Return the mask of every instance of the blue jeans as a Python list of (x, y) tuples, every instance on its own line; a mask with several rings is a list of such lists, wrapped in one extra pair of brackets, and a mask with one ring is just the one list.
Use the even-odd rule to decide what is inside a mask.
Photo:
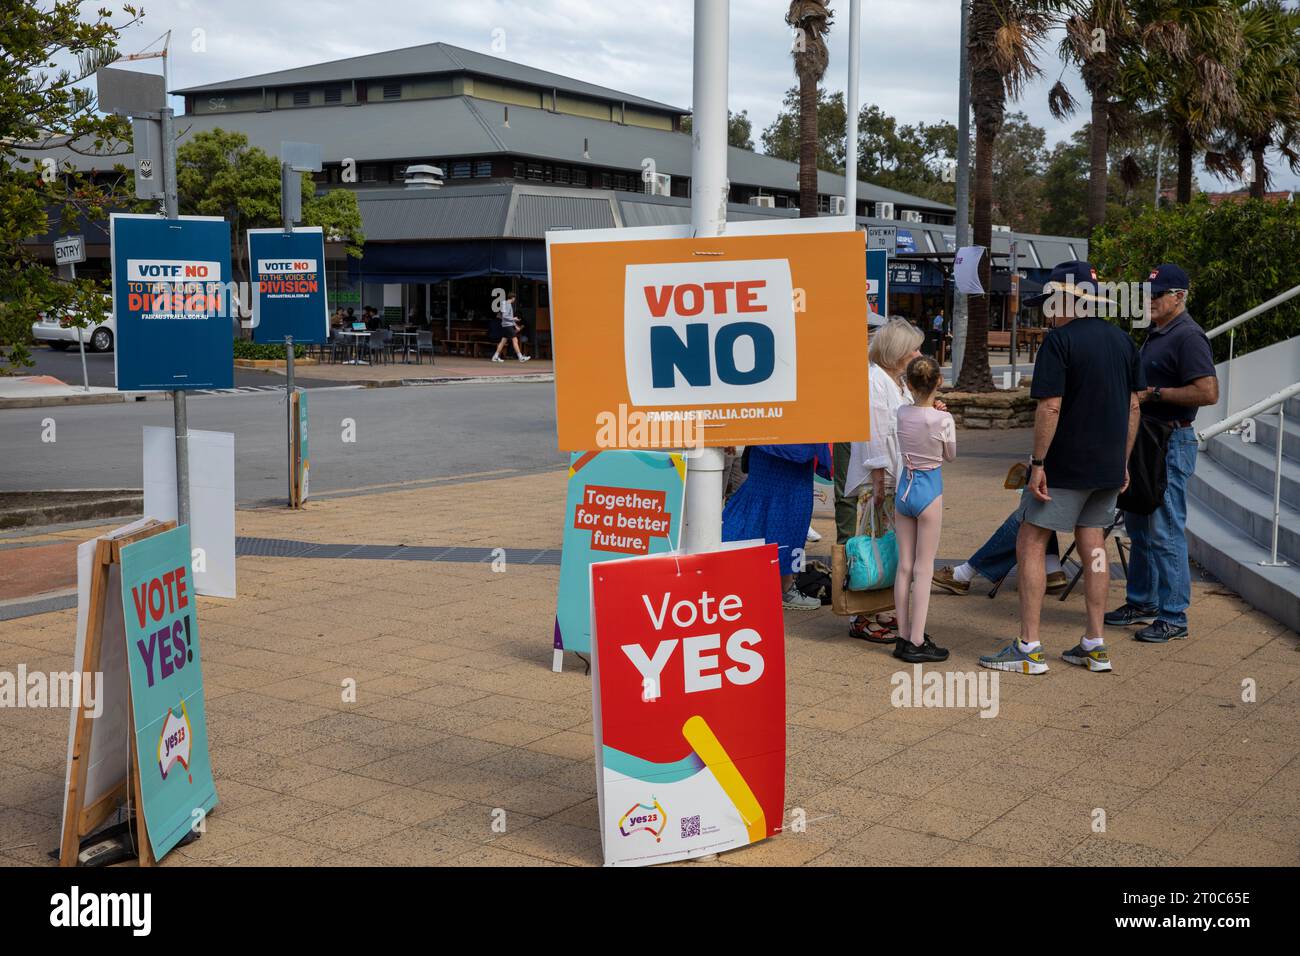
[(1191, 597), (1190, 569), (1184, 528), (1186, 520), (1186, 484), (1195, 467), (1198, 447), (1193, 427), (1174, 428), (1170, 437), (1167, 455), (1167, 486), (1162, 506), (1148, 516), (1125, 513), (1125, 525), (1132, 543), (1127, 582), (1127, 602), (1145, 610), (1155, 610), (1159, 620), (1184, 628), (1187, 623), (1186, 613)]
[[(982, 576), (995, 583), (1005, 577), (1016, 564), (1016, 542), (1023, 519), (1026, 501), (1022, 493), (1021, 504), (1002, 524), (978, 551), (967, 562)], [(1059, 556), (1059, 542), (1054, 532), (1050, 537), (1047, 552)]]

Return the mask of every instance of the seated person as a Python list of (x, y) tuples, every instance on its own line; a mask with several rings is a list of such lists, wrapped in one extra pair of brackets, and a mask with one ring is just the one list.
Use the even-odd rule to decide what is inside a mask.
[[(1003, 579), (1016, 564), (1016, 545), (1026, 503), (1023, 493), (1027, 474), (1023, 464), (1017, 464), (1008, 474), (1004, 487), (1022, 489), (1022, 502), (984, 544), (967, 562), (953, 567), (936, 568), (931, 585), (952, 594), (963, 595), (969, 591), (972, 580), (977, 574), (994, 583)], [(1068, 581), (1060, 563), (1058, 538), (1054, 532), (1048, 542), (1046, 558), (1047, 593), (1058, 593), (1066, 588)]]

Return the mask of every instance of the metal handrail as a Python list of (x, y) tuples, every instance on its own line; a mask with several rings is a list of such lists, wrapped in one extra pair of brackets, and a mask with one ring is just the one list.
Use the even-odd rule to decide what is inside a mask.
[(1212, 339), (1224, 333), (1229, 331), (1262, 313), (1300, 294), (1300, 284), (1230, 320), (1209, 330), (1206, 334), (1208, 338)]
[(1258, 562), (1263, 567), (1284, 567), (1288, 562), (1278, 560), (1277, 556), (1281, 510), (1281, 491), (1283, 448), (1285, 439), (1285, 402), (1292, 397), (1300, 394), (1300, 381), (1278, 391), (1249, 407), (1197, 432), (1197, 438), (1203, 444), (1210, 439), (1239, 425), (1246, 420), (1276, 407), (1278, 418), (1278, 430), (1275, 453), (1275, 484), (1273, 498), (1273, 523), (1270, 560)]
[(1225, 408), (1231, 410), (1232, 398), (1232, 364), (1235, 358), (1235, 328), (1243, 323), (1300, 294), (1300, 284), (1290, 289), (1220, 325), (1210, 329), (1206, 334), (1208, 339), (1212, 339), (1226, 332), (1230, 333), (1229, 338), (1229, 353), (1226, 366), (1227, 380), (1225, 391), (1226, 399)]
[(1246, 419), (1262, 414), (1275, 406), (1300, 393), (1300, 381), (1278, 391), (1254, 404), (1215, 423), (1197, 431), (1197, 437), (1203, 443), (1214, 437), (1239, 425)]

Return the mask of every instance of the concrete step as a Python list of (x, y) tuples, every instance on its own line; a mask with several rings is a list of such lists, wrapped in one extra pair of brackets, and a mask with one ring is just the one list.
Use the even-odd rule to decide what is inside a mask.
[[(1208, 456), (1238, 477), (1271, 496), (1274, 488), (1275, 452), (1260, 446), (1259, 442), (1249, 443), (1242, 441), (1240, 435), (1222, 434), (1212, 439), (1197, 459)], [(1281, 495), (1284, 503), (1300, 509), (1300, 465), (1284, 457), (1283, 462)]]
[[(1189, 480), (1188, 493), (1210, 509), (1215, 514), (1262, 548), (1271, 547), (1273, 505), (1271, 492), (1266, 493), (1230, 471), (1212, 457), (1200, 456), (1194, 473)], [(1300, 560), (1300, 510), (1283, 502), (1279, 532), (1279, 554), (1293, 561)]]
[(1282, 568), (1262, 567), (1258, 562), (1269, 559), (1268, 551), (1242, 535), (1239, 529), (1214, 513), (1205, 503), (1189, 496), (1186, 534), (1190, 558), (1254, 607), (1295, 631), (1300, 631), (1300, 567), (1294, 562)]

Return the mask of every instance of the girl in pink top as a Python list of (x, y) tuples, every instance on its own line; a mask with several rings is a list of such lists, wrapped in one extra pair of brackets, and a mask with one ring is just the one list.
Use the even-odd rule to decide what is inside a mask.
[(895, 505), (898, 566), (894, 587), (899, 636), (893, 656), (910, 663), (946, 661), (949, 651), (933, 644), (925, 629), (934, 563), (937, 554), (942, 520), (942, 463), (956, 457), (955, 428), (951, 414), (934, 408), (934, 397), (941, 379), (941, 369), (932, 357), (915, 358), (906, 368), (906, 379), (915, 404), (900, 407), (897, 414), (897, 436), (904, 469), (897, 486)]

